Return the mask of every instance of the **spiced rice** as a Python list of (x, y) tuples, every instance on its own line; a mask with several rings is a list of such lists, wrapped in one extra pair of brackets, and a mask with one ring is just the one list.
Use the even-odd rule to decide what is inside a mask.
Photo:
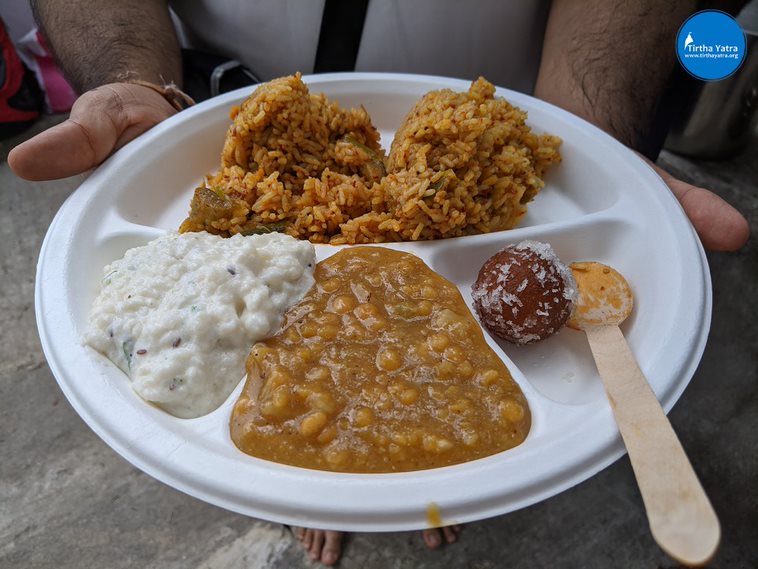
[(527, 211), (527, 205), (543, 186), (543, 174), (549, 165), (560, 161), (559, 137), (534, 134), (526, 123), (527, 114), (494, 94), (494, 86), (481, 77), (464, 94), (445, 89), (428, 93), (413, 107), (397, 131), (388, 157), (379, 145), (379, 135), (364, 108), (344, 110), (321, 94), (311, 94), (298, 74), (264, 83), (236, 110), (222, 152), (221, 169), (195, 191), (189, 216), (182, 225), (180, 231), (204, 231), (224, 235), (278, 231), (315, 242), (338, 244), (434, 239), (503, 230), (514, 227)]

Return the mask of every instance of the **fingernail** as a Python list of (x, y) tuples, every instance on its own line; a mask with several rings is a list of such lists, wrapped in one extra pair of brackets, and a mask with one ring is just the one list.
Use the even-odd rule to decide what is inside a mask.
[(323, 555), (322, 559), (324, 563), (328, 564), (332, 564), (336, 562), (336, 555), (335, 553), (330, 551), (326, 551)]

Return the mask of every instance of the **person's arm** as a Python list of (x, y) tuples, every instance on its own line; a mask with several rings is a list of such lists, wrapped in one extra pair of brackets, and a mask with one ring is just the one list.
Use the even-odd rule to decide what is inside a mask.
[(555, 104), (592, 122), (637, 151), (650, 133), (657, 105), (676, 62), (673, 36), (684, 20), (696, 10), (697, 1), (681, 0), (663, 3), (655, 0), (632, 2), (621, 0), (554, 0), (550, 11), (535, 94), (542, 99)]
[(46, 39), (66, 77), (81, 95), (74, 105), (68, 120), (46, 131), (13, 149), (8, 157), (9, 164), (16, 174), (26, 179), (41, 180), (60, 178), (80, 173), (98, 165), (113, 152), (154, 125), (175, 113), (176, 109), (156, 90), (130, 82), (140, 80), (159, 85), (170, 84), (182, 85), (180, 49), (165, 0), (99, 0), (95, 2), (84, 0), (34, 0), (32, 4), (35, 15)]
[(165, 0), (99, 0), (95, 2), (84, 0), (31, 0), (34, 14), (64, 74), (76, 91), (80, 94), (105, 84), (135, 79), (161, 84), (173, 82), (181, 86), (181, 61), (179, 45)]
[[(644, 0), (639, 2), (600, 0), (553, 0), (549, 16), (535, 95), (587, 119), (633, 149), (642, 151), (650, 135), (657, 108), (676, 61), (674, 41), (676, 32), (686, 18), (697, 10), (698, 4), (695, 0), (678, 0), (667, 2)], [(717, 250), (736, 250), (745, 243), (749, 235), (748, 223), (739, 212), (713, 193), (677, 180), (650, 162), (676, 195), (699, 234), (706, 248)]]

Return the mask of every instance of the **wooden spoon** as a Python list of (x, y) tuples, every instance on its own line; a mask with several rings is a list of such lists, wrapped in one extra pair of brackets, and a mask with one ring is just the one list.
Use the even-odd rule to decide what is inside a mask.
[(579, 298), (568, 326), (585, 331), (620, 432), (625, 443), (644, 503), (653, 537), (662, 549), (675, 560), (686, 565), (697, 566), (707, 563), (716, 552), (720, 539), (719, 521), (670, 423), (637, 363), (619, 327), (632, 311), (633, 299), (631, 289), (621, 274), (606, 265), (591, 262), (571, 264), (571, 268), (579, 290)]

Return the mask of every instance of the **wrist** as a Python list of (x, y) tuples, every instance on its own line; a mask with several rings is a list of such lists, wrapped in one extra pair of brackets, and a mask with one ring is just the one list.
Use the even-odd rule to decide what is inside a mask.
[(195, 100), (173, 83), (159, 84), (137, 79), (123, 81), (126, 83), (138, 85), (151, 89), (159, 94), (177, 111), (181, 111), (195, 104)]

